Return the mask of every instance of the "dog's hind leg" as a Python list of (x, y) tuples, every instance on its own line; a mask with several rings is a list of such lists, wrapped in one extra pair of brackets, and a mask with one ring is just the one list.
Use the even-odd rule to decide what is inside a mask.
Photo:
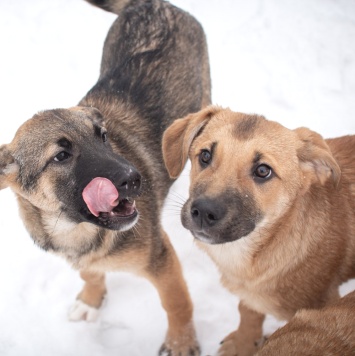
[(73, 321), (85, 320), (90, 321), (94, 321), (97, 319), (99, 312), (99, 308), (101, 305), (106, 293), (105, 279), (105, 275), (102, 273), (85, 271), (81, 271), (80, 274), (81, 278), (86, 282), (82, 290), (79, 294), (76, 301), (72, 307), (69, 312), (69, 319)]
[(181, 356), (196, 356), (200, 355), (200, 349), (196, 337), (193, 321), (193, 308), (186, 284), (183, 278), (181, 266), (174, 250), (165, 232), (163, 232), (163, 240), (164, 246), (161, 253), (161, 256), (155, 255), (160, 264), (159, 267), (148, 271), (147, 277), (157, 289), (163, 307), (166, 311), (168, 320), (168, 329), (165, 341), (160, 350), (158, 355)]
[(262, 338), (262, 327), (265, 317), (265, 315), (252, 310), (245, 306), (243, 302), (240, 302), (239, 306), (240, 318), (240, 324), (238, 329), (230, 334), (221, 342), (221, 346), (218, 352), (218, 356), (250, 356), (255, 354), (260, 346), (259, 342)]

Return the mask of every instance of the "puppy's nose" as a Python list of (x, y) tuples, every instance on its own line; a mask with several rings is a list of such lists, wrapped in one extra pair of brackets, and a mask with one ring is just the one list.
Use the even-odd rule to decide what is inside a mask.
[(120, 194), (125, 193), (125, 191), (129, 194), (131, 194), (136, 195), (133, 193), (139, 194), (139, 193), (141, 186), (141, 176), (139, 172), (133, 169), (130, 169), (126, 176), (122, 176), (116, 181), (116, 183), (119, 188)]
[(191, 216), (194, 223), (200, 228), (206, 228), (211, 227), (218, 223), (225, 215), (226, 211), (225, 207), (216, 201), (208, 198), (201, 198), (194, 201), (191, 207)]

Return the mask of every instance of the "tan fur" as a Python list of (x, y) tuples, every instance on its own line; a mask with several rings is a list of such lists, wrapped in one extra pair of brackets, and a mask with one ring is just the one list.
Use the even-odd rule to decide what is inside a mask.
[[(180, 173), (188, 156), (191, 161), (191, 174), (190, 196), (182, 211), (183, 224), (199, 239), (198, 246), (209, 254), (219, 268), (223, 285), (240, 297), (243, 306), (240, 310), (241, 322), (238, 330), (225, 339), (220, 350), (220, 355), (252, 355), (257, 349), (255, 342), (259, 339), (264, 314), (271, 314), (282, 320), (290, 320), (300, 308), (320, 308), (338, 297), (338, 285), (355, 276), (355, 162), (353, 158), (355, 150), (355, 135), (324, 141), (320, 135), (305, 128), (289, 130), (277, 123), (255, 115), (247, 115), (216, 107), (208, 107), (200, 112), (175, 121), (166, 131), (163, 140), (163, 152), (166, 165), (171, 175), (175, 177)], [(208, 197), (222, 205), (225, 191), (235, 194), (241, 202), (252, 202), (251, 213), (240, 210), (245, 217), (256, 222), (254, 228), (246, 236), (237, 236), (233, 241), (233, 235), (238, 233), (237, 227), (230, 234), (230, 242), (223, 243), (223, 220), (217, 223), (219, 230), (204, 230), (208, 237), (202, 237), (193, 223), (190, 211), (196, 199)], [(274, 174), (269, 181), (258, 182), (254, 175), (253, 165), (255, 160), (270, 166)], [(216, 143), (211, 162), (206, 168), (202, 168), (199, 159), (201, 151), (211, 147), (212, 143)], [(215, 240), (212, 232), (208, 235), (209, 231), (221, 231), (221, 240)], [(226, 215), (233, 214), (234, 204), (229, 202)], [(248, 310), (254, 311), (254, 317)]]
[(257, 354), (259, 356), (298, 355), (319, 355), (330, 356), (335, 355), (350, 356), (354, 355), (355, 347), (355, 291), (346, 296), (329, 304), (321, 309), (303, 310), (297, 312), (287, 325), (276, 331)]

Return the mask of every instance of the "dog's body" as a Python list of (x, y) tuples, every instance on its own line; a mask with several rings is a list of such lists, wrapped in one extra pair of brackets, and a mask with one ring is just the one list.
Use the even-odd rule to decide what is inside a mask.
[[(255, 115), (246, 115), (215, 107), (210, 107), (198, 113), (176, 121), (165, 133), (163, 141), (164, 158), (171, 176), (177, 177), (189, 156), (192, 163), (190, 195), (182, 210), (182, 222), (196, 237), (198, 245), (210, 255), (220, 269), (222, 284), (242, 299), (239, 307), (241, 318), (239, 329), (224, 340), (220, 350), (221, 355), (251, 355), (257, 350), (255, 343), (262, 335), (262, 324), (266, 313), (288, 321), (300, 308), (320, 308), (339, 297), (338, 286), (355, 275), (355, 136), (324, 140), (317, 134), (305, 128), (289, 130), (276, 123)], [(178, 161), (172, 157), (182, 157)]]
[(342, 298), (332, 302), (322, 309), (300, 310), (286, 325), (275, 332), (257, 354), (259, 356), (298, 355), (306, 356), (321, 355), (334, 356), (332, 355), (350, 356), (354, 356), (355, 346), (355, 291)]
[(196, 20), (186, 13), (167, 3), (159, 0), (105, 1), (89, 1), (120, 15), (109, 31), (105, 43), (99, 80), (75, 108), (50, 110), (39, 113), (22, 125), (11, 143), (0, 147), (0, 189), (10, 186), (16, 194), (24, 223), (35, 242), (44, 249), (64, 256), (81, 274), (86, 283), (70, 313), (70, 318), (93, 320), (105, 294), (104, 272), (108, 271), (127, 270), (149, 279), (157, 289), (168, 317), (169, 328), (161, 352), (177, 355), (197, 355), (199, 351), (192, 321), (192, 305), (175, 252), (161, 226), (160, 217), (163, 202), (172, 182), (165, 169), (161, 151), (161, 139), (164, 129), (176, 118), (198, 110), (210, 102), (210, 82), (207, 50), (203, 30)]

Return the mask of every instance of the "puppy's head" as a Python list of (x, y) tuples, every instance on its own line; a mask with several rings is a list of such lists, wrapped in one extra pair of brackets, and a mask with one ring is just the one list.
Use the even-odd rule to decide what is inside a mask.
[(165, 132), (163, 140), (163, 153), (166, 166), (171, 176), (176, 177), (180, 174), (188, 158), (191, 160), (190, 187), (190, 195), (182, 210), (182, 223), (199, 240), (213, 244), (223, 243), (237, 240), (274, 223), (290, 209), (298, 197), (308, 191), (311, 184), (325, 184), (329, 181), (336, 185), (340, 177), (340, 170), (327, 145), (320, 135), (305, 128), (290, 130), (261, 116), (241, 114), (214, 106), (210, 106), (199, 112), (175, 121)]
[(97, 109), (91, 108), (77, 107), (75, 108), (50, 110), (38, 113), (20, 127), (11, 143), (0, 147), (0, 190), (8, 186), (16, 193), (37, 209), (52, 213), (75, 223), (86, 222), (116, 230), (125, 230), (137, 222), (138, 214), (132, 199), (140, 192), (140, 175), (132, 165), (124, 159), (113, 152), (107, 138), (108, 134), (104, 128), (102, 116)]

